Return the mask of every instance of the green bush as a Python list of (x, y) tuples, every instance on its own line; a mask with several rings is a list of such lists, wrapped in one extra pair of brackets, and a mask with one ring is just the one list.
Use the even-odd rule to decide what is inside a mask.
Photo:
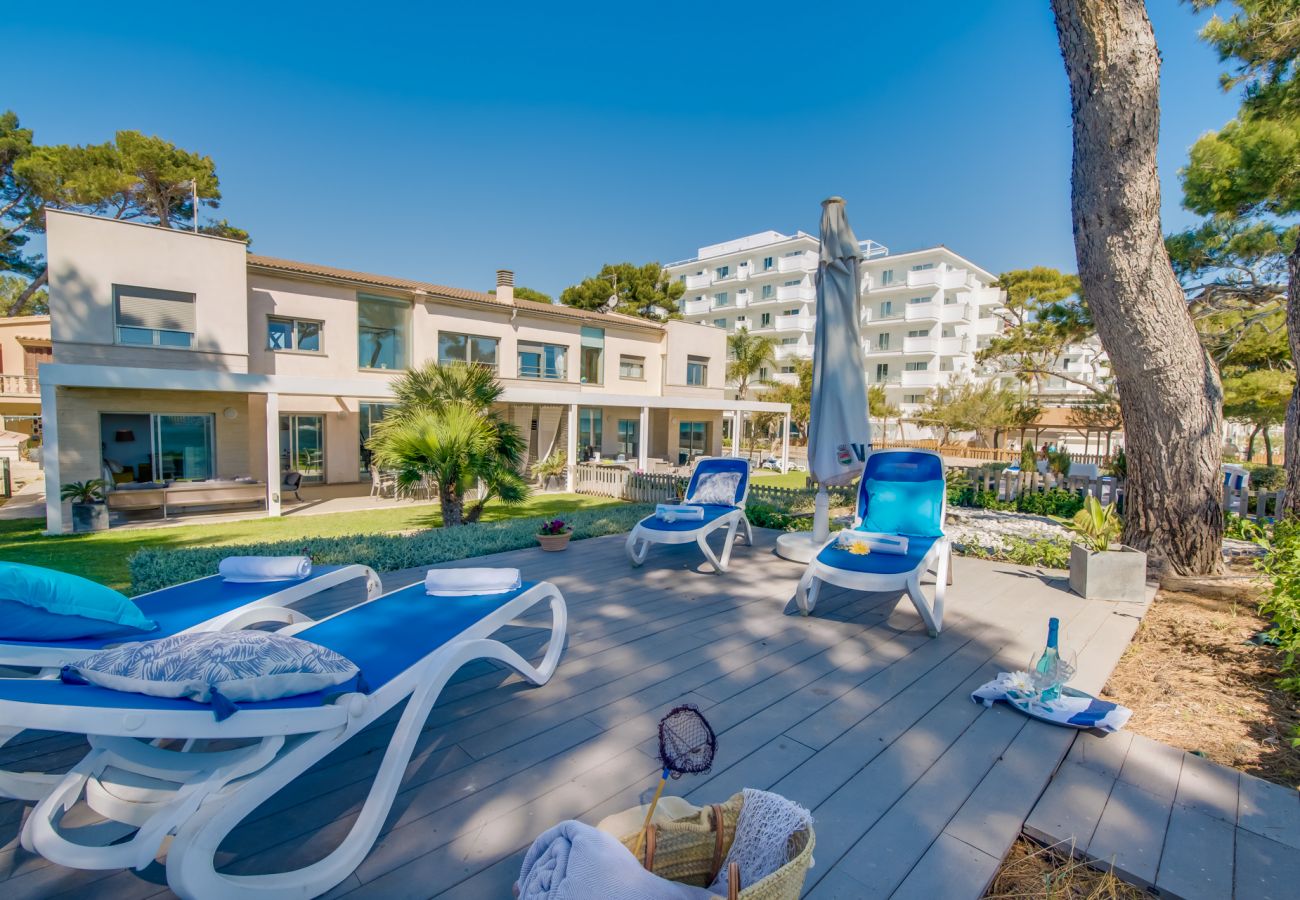
[(1258, 568), (1271, 582), (1268, 598), (1260, 605), (1260, 611), (1272, 621), (1278, 649), (1283, 655), (1281, 669), (1284, 675), (1279, 684), (1286, 690), (1300, 694), (1300, 522), (1288, 520), (1275, 523), (1272, 537), (1257, 540), (1266, 553), (1257, 563)]
[(1021, 565), (1063, 569), (1069, 566), (1070, 542), (1059, 538), (1046, 538), (1030, 540), (1016, 537), (1006, 537), (1002, 549), (995, 549), (973, 544), (963, 545), (960, 552), (964, 556), (981, 559), (1002, 560)]
[(1285, 469), (1281, 466), (1271, 466), (1260, 464), (1248, 463), (1243, 466), (1250, 474), (1250, 486), (1254, 489), (1264, 491), (1277, 491), (1285, 488), (1286, 478)]
[(1267, 529), (1262, 525), (1250, 519), (1228, 511), (1225, 517), (1224, 537), (1232, 539), (1255, 542), (1267, 536)]
[(1014, 508), (1018, 512), (1069, 519), (1083, 508), (1083, 500), (1077, 493), (1057, 488), (1042, 492), (1030, 492), (1023, 494), (1015, 500)]
[[(214, 574), (221, 559), (229, 556), (306, 554), (320, 565), (363, 564), (382, 572), (430, 565), (534, 546), (540, 525), (553, 516), (515, 519), (450, 528), (423, 530), (407, 535), (383, 534), (363, 534), (262, 543), (174, 549), (142, 549), (128, 559), (133, 595)], [(628, 532), (639, 519), (653, 512), (653, 505), (631, 504), (567, 513), (563, 519), (573, 528), (573, 540)]]

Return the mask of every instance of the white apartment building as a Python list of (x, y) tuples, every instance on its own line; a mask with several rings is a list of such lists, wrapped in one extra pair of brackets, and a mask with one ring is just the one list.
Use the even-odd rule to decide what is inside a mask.
[[(889, 401), (899, 408), (904, 418), (919, 411), (928, 391), (954, 377), (989, 378), (997, 375), (976, 363), (976, 355), (1004, 326), (997, 314), (1004, 293), (993, 285), (997, 276), (942, 245), (894, 255), (886, 247), (871, 240), (861, 242), (864, 260), (861, 306), (861, 329), (867, 385), (884, 385)], [(713, 325), (732, 333), (741, 327), (777, 339), (777, 371), (765, 374), (774, 380), (792, 379), (795, 357), (811, 358), (815, 320), (815, 276), (819, 243), (816, 237), (800, 231), (790, 235), (767, 231), (699, 249), (697, 257), (666, 266), (670, 276), (685, 283), (683, 314), (687, 321)], [(1095, 382), (1109, 373), (1100, 346), (1094, 341), (1069, 348), (1057, 363), (1061, 371), (1079, 372), (1081, 380)], [(1045, 379), (1042, 388), (1049, 403), (1067, 405), (1090, 395), (1087, 387), (1054, 377)]]

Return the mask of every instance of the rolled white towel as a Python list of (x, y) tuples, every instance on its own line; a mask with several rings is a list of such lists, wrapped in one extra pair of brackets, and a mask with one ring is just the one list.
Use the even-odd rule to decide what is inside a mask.
[(520, 572), (517, 568), (454, 568), (432, 569), (426, 573), (425, 586), (426, 594), (444, 596), (464, 596), (505, 593), (519, 588), (522, 582)]
[(665, 521), (702, 521), (704, 516), (704, 509), (699, 506), (684, 504), (657, 504), (655, 517)]
[(863, 542), (868, 546), (871, 552), (890, 555), (906, 555), (909, 546), (907, 537), (903, 535), (868, 532), (846, 529), (839, 533), (838, 546), (842, 549), (856, 542)]
[(243, 583), (304, 579), (310, 576), (312, 569), (311, 558), (304, 556), (238, 556), (225, 558), (219, 563), (218, 572), (225, 581)]

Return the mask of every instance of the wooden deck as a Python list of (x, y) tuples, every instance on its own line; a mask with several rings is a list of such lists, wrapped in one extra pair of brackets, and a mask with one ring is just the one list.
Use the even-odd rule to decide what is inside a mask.
[[(978, 898), (1074, 739), (1074, 732), (1041, 725), (1005, 708), (982, 709), (968, 693), (1000, 670), (1025, 667), (1044, 639), (1049, 615), (1062, 619), (1063, 643), (1079, 652), (1078, 686), (1096, 691), (1111, 672), (1143, 611), (1070, 595), (1060, 577), (1006, 564), (957, 559), (942, 636), (927, 638), (910, 603), (893, 596), (825, 590), (814, 618), (800, 618), (789, 601), (801, 568), (771, 554), (774, 532), (758, 532), (756, 548), (738, 547), (729, 575), (708, 574), (691, 546), (656, 548), (642, 570), (628, 566), (619, 536), (576, 543), (564, 554), (518, 551), (479, 562), (515, 565), (562, 588), (571, 610), (568, 647), (552, 682), (537, 689), (486, 663), (470, 664), (445, 691), (422, 736), (383, 834), (362, 865), (329, 896), (392, 898), (506, 898), (525, 848), (536, 834), (565, 817), (594, 821), (639, 802), (655, 784), (654, 736), (657, 717), (682, 699), (699, 705), (719, 733), (718, 758), (711, 773), (670, 784), (694, 802), (720, 801), (745, 786), (777, 790), (814, 810), (818, 841), (806, 896)], [(395, 717), (388, 717), (263, 804), (223, 845), (225, 870), (251, 873), (301, 867), (331, 849), (360, 807)], [(60, 868), (17, 847), (22, 805), (0, 802), (0, 895), (8, 898), (169, 896), (160, 865), (134, 871), (83, 872)], [(35, 735), (0, 751), (0, 765), (51, 769), (73, 763), (84, 745), (68, 736)], [(540, 619), (509, 629), (512, 644), (529, 656), (544, 642)], [(421, 573), (412, 571), (385, 578), (388, 588), (413, 582)], [(341, 592), (321, 600), (322, 609), (355, 599)]]

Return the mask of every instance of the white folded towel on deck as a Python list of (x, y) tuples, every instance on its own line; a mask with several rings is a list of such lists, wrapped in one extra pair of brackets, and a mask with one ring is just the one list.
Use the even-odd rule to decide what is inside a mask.
[(515, 889), (519, 900), (664, 900), (718, 900), (712, 893), (702, 888), (671, 882), (646, 871), (633, 855), (613, 836), (577, 821), (567, 820), (551, 828), (538, 837), (527, 851)]
[(519, 588), (522, 583), (519, 568), (468, 567), (432, 569), (426, 573), (425, 586), (427, 594), (445, 596), (466, 596), (504, 593)]
[(305, 556), (235, 556), (221, 560), (217, 571), (224, 581), (242, 583), (305, 579), (311, 575), (312, 565), (310, 558)]
[(853, 529), (847, 529), (839, 532), (837, 547), (843, 548), (850, 544), (860, 541), (866, 543), (871, 552), (892, 555), (906, 555), (909, 546), (907, 537), (902, 535), (860, 531)]
[(704, 509), (699, 506), (683, 504), (657, 504), (656, 508), (655, 517), (665, 521), (702, 521), (704, 516)]

